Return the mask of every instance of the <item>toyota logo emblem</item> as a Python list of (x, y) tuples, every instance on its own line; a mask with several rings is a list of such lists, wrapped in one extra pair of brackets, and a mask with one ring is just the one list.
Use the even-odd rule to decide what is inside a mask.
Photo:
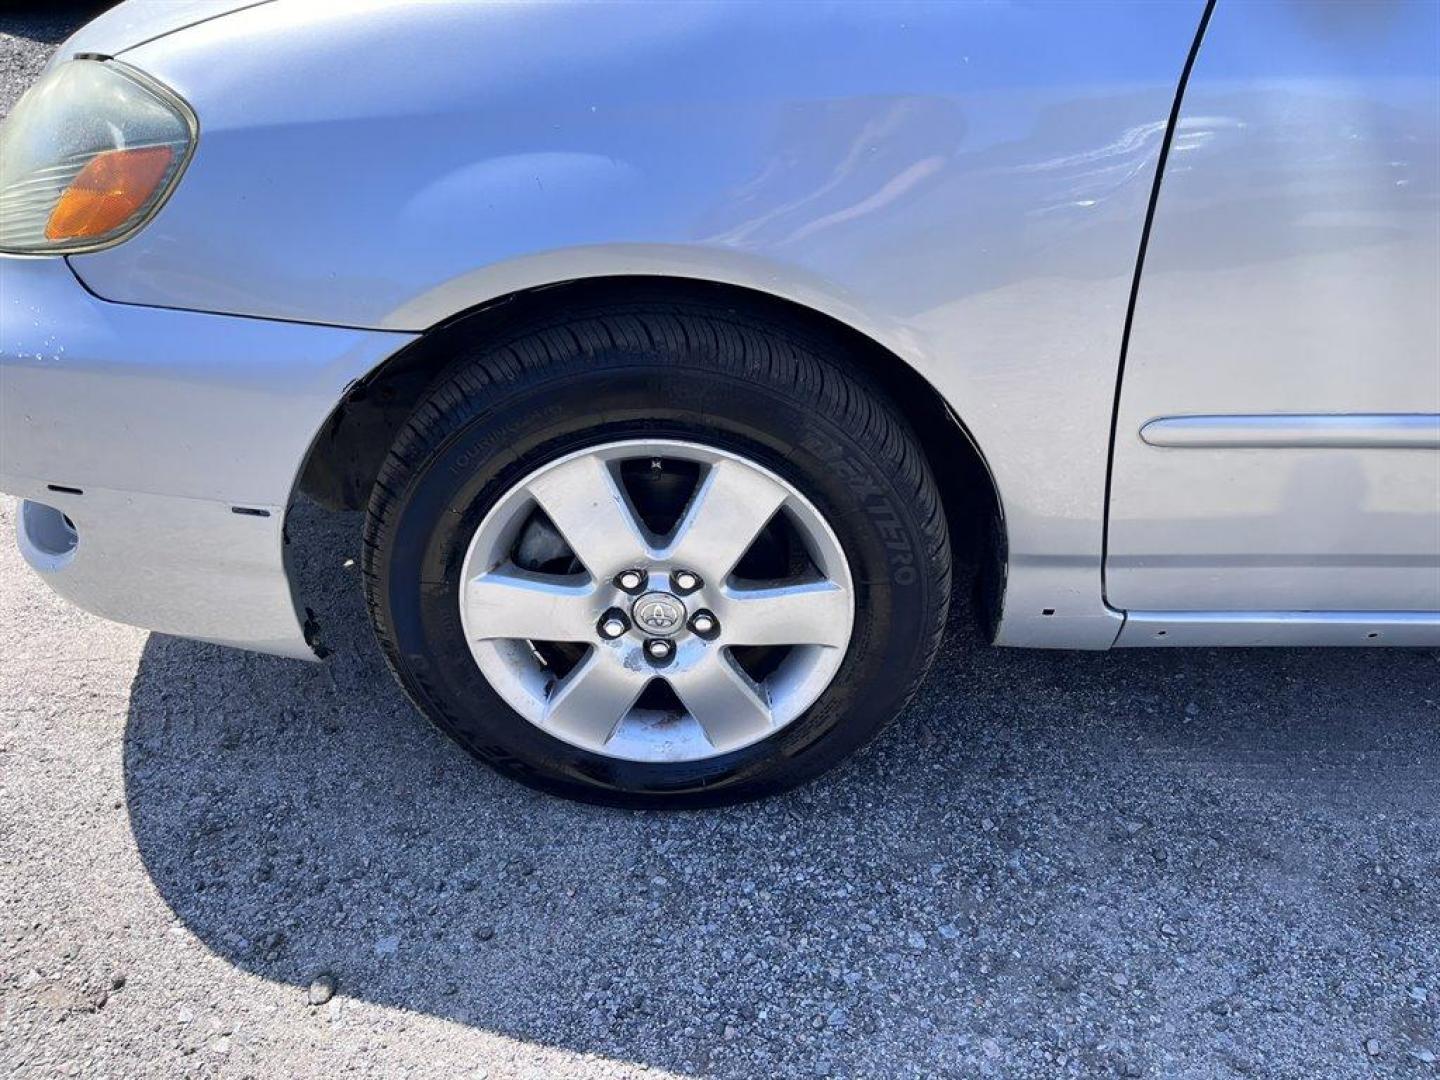
[(684, 622), (685, 610), (679, 599), (667, 593), (647, 593), (637, 600), (632, 609), (632, 616), (636, 624), (645, 632), (656, 635), (667, 636), (677, 631)]

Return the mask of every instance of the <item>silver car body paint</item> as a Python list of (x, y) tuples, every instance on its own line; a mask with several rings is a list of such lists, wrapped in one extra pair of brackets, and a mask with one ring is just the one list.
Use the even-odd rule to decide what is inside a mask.
[(1440, 608), (1440, 58), (1440, 4), (1419, 3), (1222, 3), (1217, 5), (1187, 88), (1142, 271), (1116, 429), (1106, 585), (1110, 604), (1136, 610), (1435, 611)]
[(110, 56), (210, 19), (217, 18), (245, 7), (274, 0), (147, 0), (115, 5), (88, 22), (62, 43), (49, 60), (46, 70), (78, 54), (105, 55)]
[(1099, 576), (1108, 427), (1123, 318), (1155, 165), (1180, 71), (1203, 9), (1195, 4), (479, 6), (354, 6), (268, 4), (201, 25), (124, 54), (185, 96), (201, 115), (202, 139), (184, 183), (154, 221), (130, 243), (72, 262), (88, 286), (106, 299), (413, 331), (502, 294), (576, 277), (634, 273), (705, 278), (767, 291), (831, 314), (885, 345), (943, 391), (984, 452), (1004, 500), (1010, 559), (1002, 642), (1108, 647), (1123, 620), (1102, 601)]
[(0, 490), (59, 509), (73, 521), (79, 541), (66, 559), (47, 559), (22, 537), (22, 551), (58, 593), (100, 615), (170, 633), (300, 657), (312, 657), (286, 576), (282, 527), (299, 462), (345, 388), (414, 335), (282, 323), (105, 303), (85, 293), (61, 258), (0, 259)]
[[(250, 442), (183, 443), (189, 421), (128, 399), (148, 423), (132, 427), (142, 460), (188, 449), (190, 474), (138, 489), (174, 498), (176, 487), (227, 513), (226, 529), (269, 522), (228, 513), (236, 493), (207, 478), (216, 458), (261, 456), (292, 485), (311, 437), (350, 380), (424, 330), (459, 312), (516, 291), (581, 277), (639, 274), (705, 279), (760, 290), (824, 312), (879, 342), (940, 390), (985, 457), (1001, 498), (1009, 547), (1001, 644), (1101, 648), (1114, 644), (1126, 616), (1104, 596), (1105, 495), (1118, 362), (1136, 259), (1177, 83), (1203, 13), (1202, 1), (1144, 4), (1088, 2), (1047, 4), (655, 5), (261, 4), (146, 41), (81, 34), (88, 51), (115, 53), (176, 89), (200, 116), (200, 145), (177, 191), (146, 228), (118, 247), (68, 260), (86, 288), (62, 300), (19, 259), (0, 262), (8, 300), (134, 312), (138, 320), (214, 318), (156, 307), (239, 315), (256, 356), (267, 334), (314, 333), (314, 350), (290, 374), (272, 351), (247, 388), (268, 403), (249, 412)], [(120, 618), (159, 626), (161, 608), (205, 607), (203, 552), (191, 552), (197, 584), (149, 598), (132, 581), (91, 578), (67, 595)], [(209, 608), (194, 634), (298, 653), (300, 635)], [(1291, 411), (1269, 384), (1254, 401), (1167, 400), (1120, 433), (1140, 446), (1139, 427), (1160, 416)], [(191, 358), (142, 368), (148, 387), (207, 385), (210, 342), (192, 337)], [(85, 455), (59, 445), (0, 487), (32, 496)], [(216, 345), (232, 363), (209, 387), (212, 410), (240, 403), (241, 352)], [(184, 517), (177, 505), (114, 554), (115, 567)], [(1357, 401), (1344, 412), (1430, 412), (1420, 388), (1408, 403)], [(284, 581), (277, 535), (255, 549), (271, 582)], [(290, 488), (277, 482), (250, 493), (268, 509), (283, 507)], [(55, 582), (78, 567), (94, 528), (79, 518), (81, 549)], [(292, 385), (305, 387), (300, 404), (267, 408)], [(1116, 452), (1116, 488), (1139, 464)], [(1210, 311), (1202, 292), (1185, 315), (1193, 325)], [(55, 364), (34, 383), (68, 381)], [(4, 364), (16, 364), (7, 316)], [(1243, 246), (1226, 256), (1242, 267), (1252, 259)], [(1295, 19), (1317, 5), (1285, 3)], [(20, 437), (0, 431), (6, 455)], [(132, 362), (145, 352), (113, 343)], [(1172, 596), (1154, 608), (1190, 608)]]

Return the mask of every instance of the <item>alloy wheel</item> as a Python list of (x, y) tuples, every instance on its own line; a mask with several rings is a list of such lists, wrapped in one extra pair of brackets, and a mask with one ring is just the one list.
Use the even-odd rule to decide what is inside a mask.
[(756, 462), (730, 451), (680, 440), (625, 440), (594, 446), (559, 458), (520, 480), (496, 502), (472, 535), (463, 566), (459, 611), (471, 653), (490, 684), (524, 719), (567, 743), (616, 759), (649, 762), (700, 760), (737, 750), (767, 737), (801, 716), (828, 686), (844, 659), (854, 623), (854, 590), (845, 553), (821, 513), (788, 481)]

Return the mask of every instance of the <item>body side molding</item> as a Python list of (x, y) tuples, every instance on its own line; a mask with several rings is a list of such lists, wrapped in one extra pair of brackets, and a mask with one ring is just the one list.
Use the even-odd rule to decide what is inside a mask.
[(1221, 448), (1349, 448), (1440, 449), (1440, 414), (1416, 413), (1384, 413), (1380, 414), (1257, 414), (1172, 416), (1153, 419), (1142, 426), (1139, 433), (1145, 444), (1160, 447)]

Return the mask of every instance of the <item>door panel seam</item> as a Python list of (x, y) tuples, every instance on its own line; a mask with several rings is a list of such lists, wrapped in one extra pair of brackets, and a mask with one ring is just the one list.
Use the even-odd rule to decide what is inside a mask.
[(1102, 513), (1102, 543), (1100, 569), (1102, 602), (1109, 606), (1107, 572), (1113, 477), (1120, 405), (1129, 346), (1145, 259), (1167, 161), (1182, 107), (1184, 95), (1217, 0), (1207, 0), (1181, 71), (1158, 156), (1155, 172), (1139, 243), (1123, 327), (1116, 374), (1108, 443)]

